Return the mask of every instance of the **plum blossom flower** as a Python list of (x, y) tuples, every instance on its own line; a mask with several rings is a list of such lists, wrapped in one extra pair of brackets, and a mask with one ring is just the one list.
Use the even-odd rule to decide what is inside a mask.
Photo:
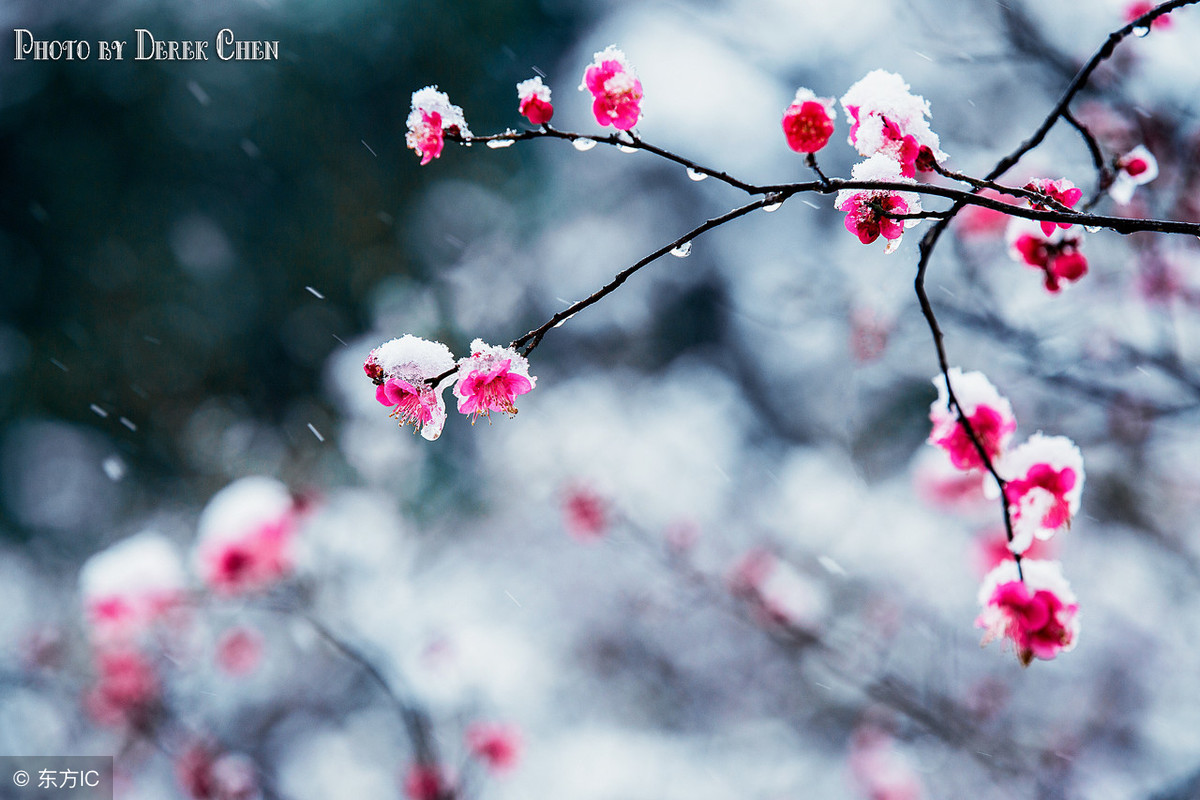
[[(847, 230), (857, 236), (863, 244), (870, 244), (881, 236), (888, 241), (885, 252), (894, 252), (900, 242), (904, 229), (920, 223), (915, 219), (904, 220), (891, 218), (887, 215), (920, 213), (921, 208), (918, 196), (913, 192), (882, 190), (864, 190), (842, 189), (835, 198), (835, 206), (846, 213), (845, 226)], [(852, 168), (852, 179), (856, 181), (883, 181), (908, 183), (912, 180), (902, 176), (896, 162), (884, 155), (876, 154)]]
[(440, 767), (431, 764), (415, 763), (408, 769), (403, 780), (403, 789), (405, 797), (409, 800), (439, 800), (444, 797), (451, 785), (449, 778), (445, 777)]
[(1003, 457), (997, 471), (1006, 478), (1005, 493), (1012, 519), (1014, 537), (1009, 547), (1016, 553), (1024, 553), (1035, 538), (1047, 539), (1060, 529), (1068, 526), (1079, 508), (1085, 476), (1082, 455), (1077, 446), (1068, 438), (1061, 436), (1048, 436), (1038, 433)]
[[(980, 371), (963, 373), (959, 368), (950, 368), (950, 382), (961, 410), (990, 460), (994, 462), (1008, 445), (1017, 424), (1010, 403)], [(984, 462), (956, 412), (950, 408), (945, 376), (940, 374), (933, 379), (939, 397), (930, 407), (930, 416), (933, 426), (928, 442), (946, 451), (955, 467), (961, 470), (983, 468)]]
[[(1056, 228), (1053, 223), (1038, 223), (1028, 220), (1015, 218), (1010, 221), (1006, 237), (1008, 241), (1010, 258), (1042, 271), (1045, 288), (1054, 294), (1060, 291), (1064, 282), (1076, 282), (1088, 273), (1087, 257), (1080, 251), (1083, 236), (1077, 227), (1067, 226)], [(1050, 233), (1044, 232), (1049, 224)]]
[(239, 479), (214, 495), (202, 513), (199, 522), (195, 561), (198, 570), (207, 587), (220, 594), (234, 595), (263, 590), (290, 575), (293, 569), (294, 538), (303, 514), (303, 508), (280, 481), (260, 476)]
[[(1125, 11), (1125, 18), (1126, 22), (1132, 22), (1152, 10), (1156, 7), (1156, 3), (1149, 0), (1136, 0), (1127, 5)], [(1170, 28), (1173, 23), (1169, 14), (1163, 14), (1158, 17), (1151, 23), (1151, 27), (1163, 30)]]
[(944, 161), (948, 156), (940, 150), (938, 137), (928, 125), (929, 105), (921, 96), (910, 94), (908, 85), (900, 75), (875, 69), (850, 87), (840, 100), (851, 127), (847, 141), (863, 156), (883, 155), (897, 162), (903, 175), (910, 178), (915, 177), (916, 171), (932, 171), (935, 162)]
[[(1010, 547), (1003, 527), (989, 531), (974, 540), (971, 550), (971, 562), (980, 576), (984, 576), (998, 565), (1014, 559), (1014, 555)], [(1033, 560), (1044, 560), (1054, 557), (1056, 548), (1054, 540), (1034, 539), (1032, 543), (1022, 554), (1022, 559)]]
[(1012, 640), (1021, 663), (1027, 667), (1034, 658), (1048, 660), (1074, 648), (1079, 633), (1078, 608), (1075, 596), (1063, 576), (1058, 562), (1027, 559), (1021, 562), (1019, 573), (1016, 561), (1004, 561), (985, 577), (978, 596), (982, 610), (975, 625), (985, 630), (983, 645), (1002, 637)]
[(432, 379), (453, 369), (455, 365), (453, 355), (444, 344), (408, 335), (387, 342), (371, 351), (364, 363), (364, 371), (376, 383), (376, 398), (381, 404), (392, 408), (391, 416), (402, 424), (412, 424), (422, 437), (430, 441), (436, 440), (441, 434), (446, 418), (445, 402), (442, 394), (443, 388), (429, 384)]
[(609, 505), (606, 499), (596, 492), (584, 486), (571, 486), (566, 492), (563, 509), (567, 530), (579, 541), (590, 541), (600, 538), (608, 527), (610, 514)]
[(611, 125), (619, 130), (630, 131), (638, 122), (641, 115), (642, 85), (624, 53), (613, 44), (604, 50), (596, 53), (593, 61), (586, 69), (579, 89), (589, 91), (593, 97), (593, 113), (598, 124), (602, 126)]
[(262, 660), (263, 644), (261, 635), (249, 627), (234, 627), (222, 634), (216, 644), (215, 660), (218, 666), (226, 673), (233, 676), (244, 676), (254, 671)]
[(519, 102), (519, 112), (535, 125), (543, 125), (552, 119), (554, 111), (551, 101), (551, 89), (544, 84), (540, 76), (536, 76), (517, 84), (517, 90)]
[(146, 531), (128, 538), (92, 556), (80, 570), (80, 586), (84, 609), (92, 637), (98, 641), (131, 640), (168, 614), (182, 601), (185, 591), (185, 579), (181, 557), (162, 534)]
[(814, 153), (822, 149), (828, 142), (834, 130), (834, 119), (836, 115), (833, 98), (819, 98), (808, 88), (799, 88), (792, 103), (784, 112), (782, 126), (788, 146), (794, 151), (800, 153)]
[(804, 631), (815, 631), (826, 611), (826, 597), (815, 584), (787, 563), (765, 548), (755, 548), (744, 555), (735, 565), (730, 574), (729, 585), (732, 593), (751, 602), (766, 622)]
[(855, 782), (870, 800), (920, 800), (924, 795), (923, 786), (919, 774), (908, 760), (895, 748), (892, 736), (878, 725), (867, 722), (854, 731), (847, 765)]
[(522, 742), (519, 730), (514, 726), (500, 723), (486, 722), (474, 722), (467, 726), (464, 738), (469, 751), (488, 766), (494, 772), (502, 772), (510, 770), (515, 767), (520, 757)]
[(207, 743), (196, 743), (186, 749), (178, 758), (175, 765), (177, 779), (189, 798), (193, 800), (255, 800), (261, 796), (256, 772), (253, 762), (245, 755), (230, 753), (219, 753)]
[(1144, 145), (1140, 145), (1117, 159), (1115, 177), (1108, 190), (1110, 195), (1118, 204), (1128, 204), (1132, 199), (1136, 187), (1148, 183), (1156, 178), (1159, 172), (1157, 161), (1151, 152)]
[[(1038, 192), (1047, 196), (1058, 203), (1068, 208), (1073, 208), (1082, 196), (1082, 190), (1074, 186), (1072, 182), (1064, 178), (1056, 180), (1044, 179), (1035, 179), (1028, 182), (1024, 188), (1029, 191)], [(1071, 227), (1071, 223), (1044, 221), (1040, 221), (1042, 233), (1048, 237), (1052, 235), (1056, 228), (1066, 229)], [(1030, 207), (1035, 210), (1056, 210), (1041, 202), (1028, 200)]]
[(437, 86), (427, 86), (413, 93), (411, 103), (411, 110), (407, 120), (406, 145), (420, 156), (422, 166), (439, 157), (443, 149), (445, 133), (470, 139), (471, 134), (467, 125), (461, 108), (450, 103), (448, 95), (437, 90)]
[(133, 648), (117, 647), (113, 648), (103, 648), (96, 653), (97, 682), (88, 692), (84, 700), (85, 707), (92, 719), (102, 725), (113, 726), (143, 722), (152, 711), (161, 694), (161, 686), (153, 666), (143, 654)]
[(454, 393), (458, 400), (457, 406), (460, 413), (471, 415), (477, 420), (480, 415), (489, 416), (491, 411), (500, 411), (513, 415), (517, 413), (515, 398), (532, 390), (536, 384), (536, 377), (529, 375), (529, 365), (526, 358), (510, 347), (489, 345), (478, 338), (471, 343), (471, 355), (458, 361), (458, 377), (454, 387)]

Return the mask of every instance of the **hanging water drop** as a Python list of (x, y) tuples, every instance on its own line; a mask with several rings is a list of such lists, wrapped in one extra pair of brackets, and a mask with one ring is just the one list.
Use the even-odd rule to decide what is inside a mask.
[(1143, 38), (1147, 36), (1150, 32), (1150, 28), (1146, 26), (1140, 26), (1133, 28), (1132, 32), (1135, 36), (1139, 38)]
[(487, 141), (487, 147), (493, 149), (499, 149), (506, 148), (514, 144), (514, 140), (508, 139), (495, 139)]
[(1085, 230), (1089, 233), (1098, 233), (1102, 229), (1101, 226), (1092, 226), (1088, 225), (1090, 226), (1085, 226)]
[(706, 174), (689, 167), (687, 170), (687, 175), (692, 181), (699, 182), (710, 177)]
[(687, 241), (671, 250), (670, 254), (678, 258), (685, 258), (690, 255), (692, 247), (691, 241)]
[(763, 211), (767, 213), (771, 213), (779, 209), (782, 205), (782, 201), (779, 201), (763, 206)]
[(633, 147), (625, 145), (618, 145), (618, 150), (622, 153), (632, 153), (637, 152), (638, 148)]
[(595, 147), (596, 143), (595, 141), (590, 139), (579, 138), (572, 141), (572, 146), (578, 151), (585, 152)]

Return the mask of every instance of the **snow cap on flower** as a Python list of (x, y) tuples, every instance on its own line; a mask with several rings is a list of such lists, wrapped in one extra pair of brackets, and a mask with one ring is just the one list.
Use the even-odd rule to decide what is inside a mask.
[(455, 364), (453, 355), (444, 344), (409, 335), (387, 341), (370, 352), (363, 368), (376, 384), (376, 398), (381, 404), (392, 408), (391, 416), (398, 419), (401, 425), (411, 423), (426, 440), (436, 440), (440, 435), (446, 419), (446, 411), (441, 389), (426, 382), (452, 369)]
[[(1063, 284), (1077, 281), (1087, 274), (1088, 266), (1087, 257), (1080, 251), (1083, 235), (1078, 226), (1055, 226), (1055, 224), (1013, 217), (1010, 221), (1006, 233), (1011, 259), (1042, 271), (1045, 288), (1052, 293), (1060, 292)], [(1047, 225), (1051, 231), (1046, 232)]]
[[(1058, 180), (1044, 179), (1035, 179), (1028, 182), (1025, 186), (1026, 190), (1039, 192), (1048, 196), (1067, 208), (1073, 208), (1082, 196), (1082, 190), (1078, 188), (1069, 180), (1063, 178)], [(1040, 225), (1044, 235), (1049, 236), (1053, 234), (1055, 227), (1066, 229), (1071, 227), (1071, 223), (1045, 221), (1041, 221)], [(1038, 201), (1028, 200), (1030, 207), (1036, 210), (1058, 210)]]
[(420, 156), (422, 166), (441, 155), (444, 143), (444, 132), (468, 138), (471, 136), (461, 108), (450, 103), (448, 95), (439, 91), (436, 86), (427, 86), (413, 93), (410, 113), (407, 119), (406, 145)]
[(825, 146), (833, 133), (836, 114), (833, 98), (819, 98), (808, 88), (799, 88), (792, 103), (784, 112), (782, 126), (788, 146), (794, 151), (800, 153), (815, 153)]
[(1079, 508), (1085, 475), (1082, 455), (1078, 447), (1065, 436), (1046, 436), (1037, 432), (1030, 439), (1007, 454), (998, 466), (998, 471), (1006, 480), (1005, 493), (1009, 504), (1014, 536), (1009, 548), (1016, 553), (1024, 553), (1035, 537), (1046, 540), (1062, 527), (1068, 527)]
[(1113, 181), (1108, 190), (1110, 195), (1116, 202), (1124, 205), (1131, 201), (1136, 187), (1148, 183), (1156, 178), (1159, 172), (1157, 161), (1151, 152), (1144, 145), (1140, 145), (1116, 160), (1116, 173)]
[[(905, 228), (918, 224), (919, 220), (900, 220), (889, 218), (886, 214), (907, 214), (918, 213), (922, 210), (917, 193), (902, 191), (842, 189), (837, 195), (834, 206), (847, 213), (845, 224), (846, 229), (857, 236), (863, 244), (870, 244), (882, 235), (888, 242), (885, 252), (892, 253), (897, 248)], [(854, 166), (852, 170), (852, 181), (879, 181), (912, 183), (912, 180), (902, 175), (898, 163), (882, 154), (876, 154)]]
[(948, 157), (940, 149), (938, 137), (928, 125), (929, 105), (922, 96), (910, 94), (908, 85), (900, 75), (882, 70), (874, 70), (852, 85), (840, 99), (851, 127), (847, 141), (863, 156), (882, 154), (897, 162), (904, 176), (914, 177), (916, 170), (929, 171), (933, 168), (931, 161), (941, 162)]
[(272, 478), (253, 476), (237, 480), (215, 494), (202, 512), (199, 520), (195, 562), (202, 579), (215, 592), (232, 595), (262, 590), (290, 575), (293, 568), (294, 537), (300, 521), (300, 511), (294, 498), (283, 484)]
[[(950, 381), (960, 408), (990, 460), (995, 461), (1006, 448), (1017, 425), (1010, 403), (980, 371), (963, 373), (959, 368), (950, 368)], [(940, 374), (932, 380), (938, 391), (938, 399), (931, 405), (930, 416), (933, 426), (928, 442), (946, 451), (955, 467), (964, 470), (984, 467), (983, 460), (955, 411), (950, 408), (945, 376)]]
[(457, 380), (454, 386), (454, 393), (458, 400), (458, 409), (460, 413), (472, 415), (475, 420), (480, 416), (489, 416), (491, 411), (500, 411), (513, 415), (517, 413), (515, 398), (532, 390), (536, 384), (536, 377), (530, 375), (528, 361), (514, 349), (504, 346), (489, 345), (479, 338), (471, 342), (471, 356), (459, 359)]
[(181, 558), (172, 544), (160, 534), (146, 531), (125, 539), (90, 557), (80, 571), (80, 587), (84, 609), (92, 636), (99, 640), (127, 639), (134, 637), (174, 607), (184, 597), (185, 577)]
[(624, 53), (614, 45), (610, 45), (605, 50), (595, 53), (593, 62), (586, 68), (580, 90), (588, 90), (593, 96), (593, 113), (598, 124), (602, 126), (611, 125), (620, 130), (628, 131), (635, 127), (641, 116), (642, 85)]
[(551, 101), (551, 89), (544, 84), (540, 75), (516, 84), (519, 102), (519, 112), (535, 125), (542, 125), (550, 121), (553, 116), (554, 111)]
[(1059, 562), (1026, 559), (1021, 562), (1020, 573), (1015, 561), (1004, 561), (985, 577), (978, 596), (982, 611), (975, 623), (985, 631), (983, 645), (1003, 636), (1014, 643), (1019, 660), (1026, 666), (1035, 658), (1047, 660), (1074, 648), (1079, 633), (1078, 608), (1076, 598), (1062, 574)]

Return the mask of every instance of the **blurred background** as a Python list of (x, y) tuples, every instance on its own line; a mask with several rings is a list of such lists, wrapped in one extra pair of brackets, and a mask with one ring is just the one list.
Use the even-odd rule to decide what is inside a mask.
[[(1034, 129), (1082, 63), (1125, 19), (1131, 3), (891, 1), (706, 0), (702, 2), (264, 0), (5, 3), (0, 13), (0, 423), (0, 754), (116, 753), (119, 796), (146, 797), (977, 798), (1200, 798), (1200, 549), (1195, 540), (1200, 509), (1200, 245), (1191, 237), (1087, 235), (1088, 277), (1057, 296), (1007, 254), (1003, 219), (965, 213), (938, 247), (928, 281), (953, 364), (985, 373), (1014, 404), (1020, 440), (1038, 430), (1073, 438), (1088, 467), (1081, 518), (1053, 544), (1082, 607), (1079, 648), (1023, 671), (1001, 643), (978, 648), (976, 589), (1001, 533), (996, 505), (950, 479), (925, 441), (937, 358), (912, 292), (919, 226), (891, 256), (848, 235), (830, 196), (798, 196), (773, 213), (757, 212), (698, 239), (688, 258), (665, 258), (549, 335), (530, 359), (538, 384), (514, 419), (450, 419), (439, 442), (426, 442), (389, 419), (360, 367), (370, 348), (406, 332), (442, 341), (463, 356), (474, 337), (506, 344), (646, 254), (746, 198), (651, 155), (537, 140), (500, 150), (452, 146), (425, 168), (403, 142), (411, 92), (436, 83), (479, 135), (522, 126), (514, 84), (541, 73), (554, 93), (556, 127), (600, 134), (578, 82), (593, 53), (616, 42), (638, 70), (645, 92), (641, 137), (757, 184), (809, 179), (778, 120), (800, 85), (834, 98), (873, 68), (899, 72), (927, 101), (950, 168), (981, 176)], [(1200, 221), (1197, 42), (1200, 11), (1184, 8), (1165, 26), (1124, 42), (1073, 107), (1112, 159), (1143, 143), (1157, 156), (1162, 175), (1123, 206), (1101, 197), (1100, 212)], [(274, 478), (299, 496), (294, 561), (281, 580), (243, 593), (214, 592), (197, 538), (205, 506), (222, 487), (250, 475)], [(97, 552), (151, 532), (178, 560), (136, 562), (115, 584), (165, 583), (185, 594), (185, 609), (135, 636), (145, 670), (114, 694), (81, 569)], [(213, 40), (218, 30), (280, 43), (277, 62), (133, 61), (135, 27), (164, 40)], [(1061, 123), (1007, 178), (1068, 177), (1091, 196), (1097, 175), (1079, 134)], [(14, 61), (13, 29), (47, 40), (127, 40), (123, 61)], [(478, 720), (503, 721), (521, 756), (506, 770), (463, 737)], [(847, 176), (856, 159), (843, 119), (820, 161), (827, 175)], [(436, 791), (413, 783), (413, 766), (439, 765)], [(124, 701), (123, 714), (97, 712), (96, 686)], [(249, 662), (227, 659), (249, 640)]]

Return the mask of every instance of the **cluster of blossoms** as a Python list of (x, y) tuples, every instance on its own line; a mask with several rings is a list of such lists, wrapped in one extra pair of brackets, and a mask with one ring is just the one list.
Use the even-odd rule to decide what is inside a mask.
[(1021, 662), (1027, 665), (1033, 658), (1048, 659), (1073, 647), (1078, 633), (1077, 604), (1057, 562), (1031, 559), (1030, 549), (1036, 541), (1049, 540), (1057, 531), (1069, 527), (1080, 506), (1084, 475), (1082, 454), (1068, 438), (1035, 433), (1023, 445), (1008, 448), (1017, 424), (1010, 404), (982, 373), (949, 369), (948, 376), (961, 416), (953, 409), (945, 375), (933, 379), (939, 395), (929, 411), (933, 426), (928, 442), (944, 450), (956, 469), (982, 475), (989, 464), (1002, 479), (1006, 511), (1011, 523), (1010, 556), (994, 567), (985, 578), (978, 598), (983, 608), (976, 625), (985, 629), (985, 642), (1004, 636), (1012, 641)]
[[(163, 690), (157, 654), (180, 645), (193, 627), (195, 590), (191, 586), (183, 558), (167, 538), (153, 531), (144, 531), (117, 543), (91, 557), (80, 570), (80, 593), (96, 679), (83, 700), (91, 719), (104, 726), (137, 728), (146, 724), (159, 709)], [(199, 519), (197, 540), (191, 561), (195, 577), (205, 590), (224, 597), (265, 590), (288, 577), (293, 571), (295, 538), (309, 505), (294, 498), (280, 482), (260, 476), (238, 480), (213, 496)], [(254, 630), (240, 626), (224, 633), (216, 644), (216, 664), (231, 675), (252, 672), (259, 660), (262, 640)]]
[[(840, 100), (850, 127), (848, 141), (865, 160), (853, 167), (851, 180), (867, 182), (913, 183), (917, 173), (933, 171), (937, 162), (947, 157), (939, 148), (939, 139), (928, 125), (929, 105), (922, 97), (912, 94), (902, 76), (876, 69), (851, 86)], [(922, 212), (918, 196), (912, 192), (885, 190), (841, 190), (836, 197), (835, 206), (846, 214), (845, 227), (864, 244), (870, 244), (882, 236), (887, 242), (886, 252), (891, 253), (898, 247), (905, 228), (918, 224), (920, 220), (904, 217)], [(784, 111), (782, 125), (787, 143), (794, 151), (811, 155), (824, 147), (832, 136), (836, 115), (833, 99), (817, 97), (809, 88), (799, 88), (792, 104)]]
[[(594, 54), (594, 61), (586, 68), (579, 89), (591, 93), (593, 100), (592, 110), (598, 124), (624, 131), (631, 131), (640, 121), (642, 114), (643, 87), (626, 55), (614, 45)], [(406, 144), (421, 157), (421, 166), (441, 156), (446, 135), (468, 141), (472, 137), (461, 108), (451, 104), (447, 95), (430, 85), (413, 93), (407, 124)], [(518, 110), (533, 126), (545, 126), (555, 115), (549, 88), (540, 75), (517, 84)]]
[(473, 421), (494, 411), (516, 415), (515, 399), (535, 388), (536, 377), (530, 375), (528, 360), (510, 347), (489, 345), (478, 338), (471, 343), (471, 355), (457, 360), (444, 344), (408, 335), (387, 342), (371, 351), (364, 362), (364, 371), (375, 384), (377, 402), (392, 409), (391, 416), (403, 424), (410, 424), (427, 440), (436, 440), (441, 434), (447, 416), (443, 391), (452, 383), (459, 413), (473, 417)]

